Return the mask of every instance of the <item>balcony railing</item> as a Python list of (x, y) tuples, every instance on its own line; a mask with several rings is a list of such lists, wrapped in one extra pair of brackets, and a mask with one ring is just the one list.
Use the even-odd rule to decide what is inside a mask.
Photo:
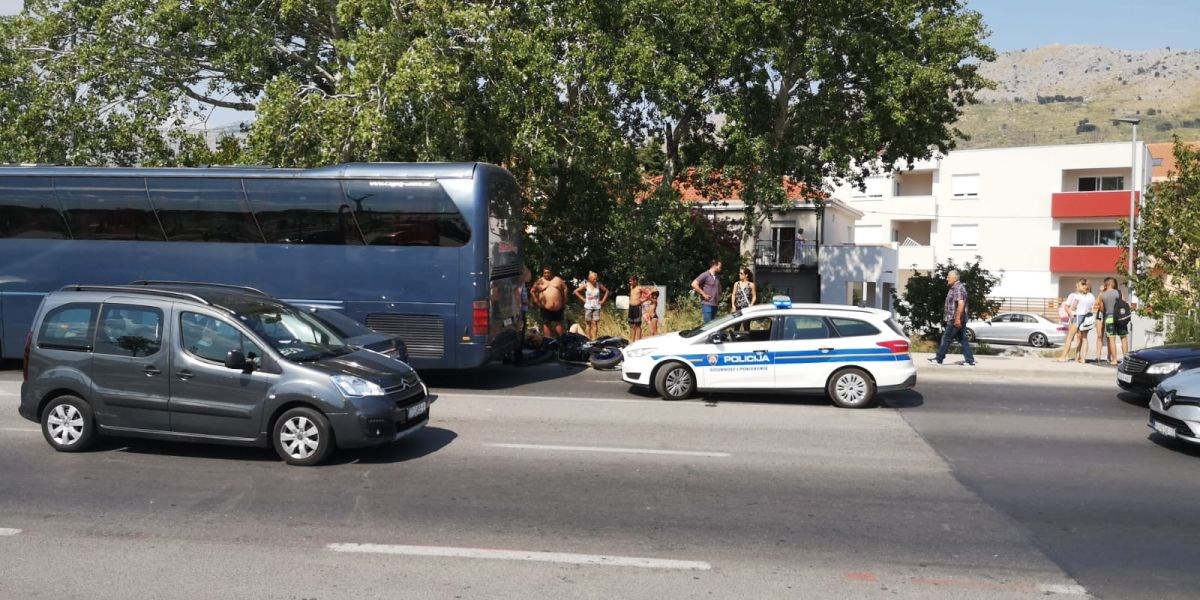
[[(1052, 218), (1059, 219), (1084, 218), (1128, 218), (1130, 210), (1130, 191), (1126, 190), (1116, 191), (1064, 192), (1052, 194)], [(1135, 193), (1135, 203), (1140, 201), (1140, 194)]]
[(1117, 271), (1121, 256), (1122, 248), (1115, 246), (1055, 246), (1050, 248), (1050, 271), (1060, 273), (1113, 273)]
[(755, 246), (754, 261), (755, 266), (776, 269), (788, 269), (813, 268), (817, 266), (817, 244), (810, 242), (798, 243), (791, 240), (758, 241)]

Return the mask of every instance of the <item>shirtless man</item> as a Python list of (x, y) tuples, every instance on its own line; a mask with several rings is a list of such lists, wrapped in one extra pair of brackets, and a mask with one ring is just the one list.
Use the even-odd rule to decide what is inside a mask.
[(543, 268), (543, 276), (532, 285), (531, 295), (532, 303), (540, 309), (544, 335), (547, 337), (564, 335), (564, 314), (565, 302), (568, 292), (566, 284), (560, 277), (556, 276), (549, 266)]
[(630, 291), (629, 296), (628, 322), (630, 329), (630, 342), (636, 342), (641, 338), (642, 328), (642, 309), (641, 305), (644, 300), (648, 298), (649, 288), (640, 285), (637, 276), (631, 276), (629, 279), (629, 287)]

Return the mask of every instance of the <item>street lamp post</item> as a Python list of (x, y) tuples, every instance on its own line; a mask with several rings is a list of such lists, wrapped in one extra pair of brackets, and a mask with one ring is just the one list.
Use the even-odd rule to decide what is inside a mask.
[(1137, 184), (1137, 127), (1142, 119), (1136, 117), (1114, 118), (1113, 124), (1126, 123), (1132, 125), (1130, 192), (1129, 197), (1129, 228), (1128, 251), (1128, 277), (1132, 277), (1134, 273), (1134, 250)]

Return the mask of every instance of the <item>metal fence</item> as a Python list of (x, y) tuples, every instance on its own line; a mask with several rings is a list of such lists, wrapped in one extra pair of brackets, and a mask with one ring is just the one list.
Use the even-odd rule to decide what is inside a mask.
[(1001, 297), (996, 299), (1002, 303), (998, 312), (1024, 312), (1040, 314), (1053, 321), (1058, 321), (1058, 299), (1054, 298), (1019, 297)]
[(780, 269), (797, 269), (801, 267), (815, 267), (817, 263), (817, 244), (810, 242), (799, 243), (792, 240), (769, 240), (757, 242), (755, 246), (754, 260), (755, 266)]

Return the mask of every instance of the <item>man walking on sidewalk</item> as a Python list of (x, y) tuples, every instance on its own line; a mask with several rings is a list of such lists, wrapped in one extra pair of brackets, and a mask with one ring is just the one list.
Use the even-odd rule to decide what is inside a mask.
[(976, 365), (964, 325), (967, 319), (967, 291), (964, 284), (959, 280), (959, 271), (951, 270), (947, 275), (947, 282), (950, 286), (944, 304), (944, 334), (935, 358), (928, 359), (932, 363), (941, 365), (952, 341), (958, 341), (962, 349), (964, 359), (963, 366), (972, 367)]

